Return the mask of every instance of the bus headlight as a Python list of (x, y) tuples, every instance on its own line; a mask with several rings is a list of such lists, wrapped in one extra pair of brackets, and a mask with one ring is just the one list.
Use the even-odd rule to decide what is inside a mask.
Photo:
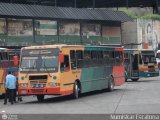
[(160, 71), (158, 70), (160, 69), (155, 69), (156, 72)]
[(56, 86), (56, 83), (52, 82), (48, 83), (49, 86)]
[(28, 83), (20, 83), (19, 86), (22, 87), (28, 87)]

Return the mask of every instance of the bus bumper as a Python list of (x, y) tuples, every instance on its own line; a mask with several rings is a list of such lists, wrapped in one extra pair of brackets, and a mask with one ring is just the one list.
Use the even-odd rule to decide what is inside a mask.
[(147, 77), (154, 77), (159, 76), (159, 71), (157, 72), (144, 72), (146, 78)]
[(4, 94), (5, 92), (5, 88), (3, 83), (0, 83), (0, 95)]
[(21, 95), (40, 95), (38, 94), (47, 95), (59, 95), (60, 93), (60, 87), (57, 87), (53, 88), (33, 88), (29, 89), (25, 88), (27, 89), (21, 88), (18, 89), (18, 94)]

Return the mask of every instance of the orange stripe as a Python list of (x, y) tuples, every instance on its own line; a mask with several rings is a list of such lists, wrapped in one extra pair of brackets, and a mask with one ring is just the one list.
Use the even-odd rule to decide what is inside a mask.
[[(42, 94), (46, 95), (44, 94), (49, 95), (58, 95), (56, 94), (63, 95), (68, 95), (73, 93), (73, 90), (61, 91), (60, 92), (60, 87), (55, 87), (57, 88), (43, 88), (45, 89), (41, 88), (29, 89), (25, 88), (27, 89), (20, 89), (19, 87), (18, 92), (18, 94), (21, 95), (34, 95)], [(23, 93), (20, 91), (24, 91), (24, 90), (28, 92), (25, 94), (21, 94)], [(44, 92), (38, 92), (38, 90), (42, 90)]]
[(114, 49), (117, 51), (123, 51), (124, 49), (119, 47)]
[(66, 95), (73, 94), (73, 90), (69, 90), (67, 91), (61, 91), (60, 94), (62, 95)]
[(143, 71), (154, 70), (158, 70), (158, 68), (139, 68), (139, 71)]

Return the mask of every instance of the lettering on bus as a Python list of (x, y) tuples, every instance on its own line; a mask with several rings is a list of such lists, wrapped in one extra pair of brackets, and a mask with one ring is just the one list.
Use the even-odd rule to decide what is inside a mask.
[(39, 55), (44, 54), (50, 54), (52, 52), (48, 50), (33, 50), (28, 53), (30, 54), (41, 54)]
[(35, 56), (41, 55), (45, 55), (45, 56), (49, 55), (49, 56), (53, 55), (58, 56), (59, 52), (59, 49), (57, 48), (49, 48), (47, 49), (26, 49), (22, 50), (22, 56), (33, 56), (37, 55)]

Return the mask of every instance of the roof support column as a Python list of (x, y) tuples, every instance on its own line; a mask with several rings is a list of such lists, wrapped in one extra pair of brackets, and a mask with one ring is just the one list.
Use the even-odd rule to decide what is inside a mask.
[(33, 29), (33, 43), (36, 43), (35, 36), (35, 19), (32, 19)]
[(128, 0), (126, 0), (126, 6), (128, 10)]
[(59, 44), (59, 21), (57, 19), (57, 35), (58, 39), (57, 37), (58, 41), (57, 41)]
[(57, 0), (55, 0), (55, 7), (57, 7)]
[(74, 8), (78, 7), (77, 6), (77, 0), (74, 0)]
[(95, 0), (92, 0), (93, 7), (92, 7), (94, 10), (95, 6)]
[(80, 40), (81, 44), (83, 44), (83, 40), (82, 27), (82, 22), (80, 21), (79, 25), (80, 23)]

